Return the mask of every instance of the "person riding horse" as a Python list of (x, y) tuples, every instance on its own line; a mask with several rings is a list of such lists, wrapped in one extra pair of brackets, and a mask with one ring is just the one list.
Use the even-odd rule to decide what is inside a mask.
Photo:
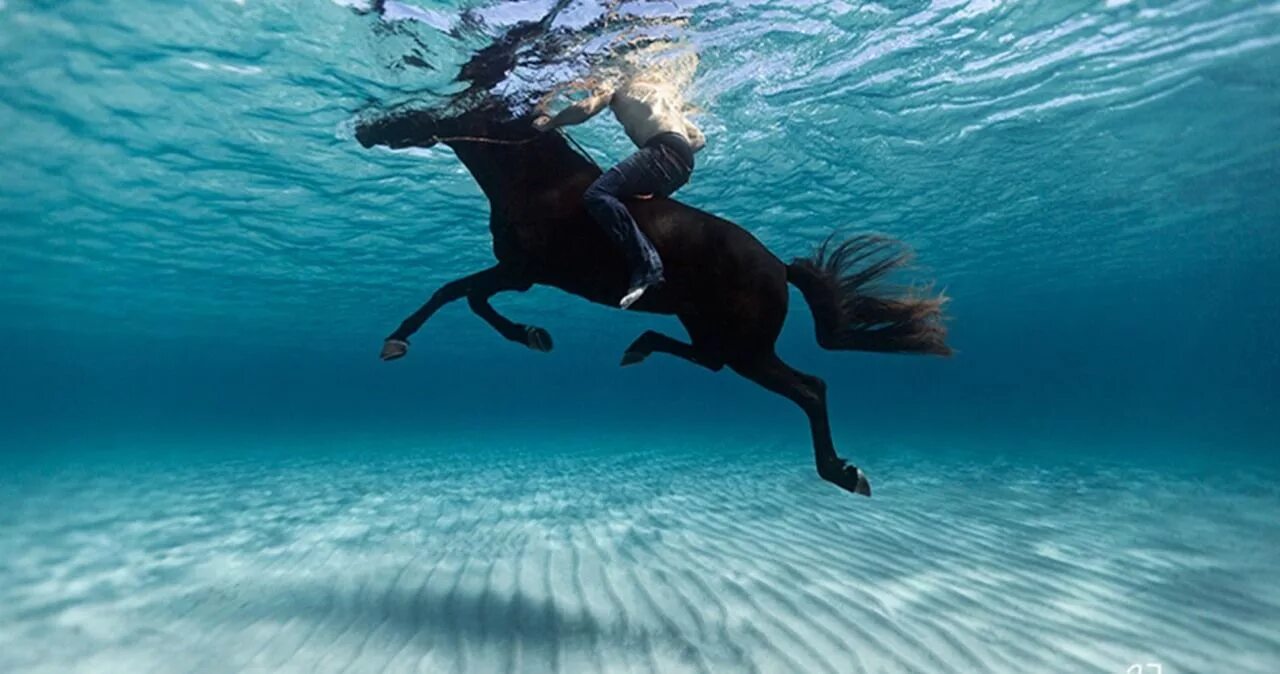
[(694, 154), (705, 146), (705, 138), (697, 126), (686, 117), (684, 101), (678, 88), (659, 71), (630, 73), (615, 84), (598, 84), (588, 97), (570, 105), (554, 116), (541, 114), (532, 122), (535, 129), (545, 131), (586, 121), (608, 107), (639, 150), (607, 171), (590, 185), (583, 197), (588, 211), (625, 253), (630, 270), (630, 286), (618, 305), (625, 310), (641, 297), (647, 288), (658, 285), (664, 280), (662, 260), (652, 244), (639, 228), (622, 200), (633, 197), (650, 198), (654, 195), (669, 196), (687, 183), (694, 168)]

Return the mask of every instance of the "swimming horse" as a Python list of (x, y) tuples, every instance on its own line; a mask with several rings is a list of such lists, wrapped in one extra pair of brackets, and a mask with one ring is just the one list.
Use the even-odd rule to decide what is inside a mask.
[[(949, 355), (941, 309), (945, 298), (905, 289), (878, 288), (875, 283), (910, 260), (910, 250), (892, 238), (862, 234), (837, 243), (830, 238), (810, 256), (783, 263), (747, 231), (733, 223), (669, 198), (657, 197), (627, 202), (637, 223), (659, 251), (665, 267), (665, 283), (646, 292), (630, 309), (676, 316), (689, 333), (689, 343), (652, 330), (644, 332), (623, 352), (622, 365), (635, 365), (654, 353), (670, 354), (715, 372), (726, 367), (797, 404), (809, 418), (818, 475), (849, 491), (870, 496), (866, 474), (838, 456), (831, 438), (824, 381), (786, 365), (774, 349), (788, 311), (788, 284), (798, 287), (811, 308), (819, 345), (827, 349)], [(446, 144), (466, 166), (490, 202), (490, 226), (496, 265), (445, 284), (388, 336), (380, 357), (391, 361), (407, 354), (408, 340), (442, 306), (465, 297), (473, 311), (507, 339), (537, 351), (551, 351), (553, 341), (546, 329), (514, 322), (498, 313), (488, 302), (497, 292), (526, 291), (536, 284), (550, 286), (614, 308), (630, 281), (623, 254), (585, 210), (582, 194), (602, 172), (587, 156), (574, 150), (559, 131), (540, 133), (532, 128), (532, 114), (520, 115), (491, 92), (523, 58), (553, 63), (574, 37), (554, 25), (557, 14), (572, 3), (558, 0), (542, 20), (518, 23), (463, 64), (455, 81), (470, 84), (439, 112), (403, 109), (364, 115), (356, 124), (356, 138), (365, 148), (380, 145), (395, 149)], [(385, 31), (408, 31), (397, 21), (384, 24)], [(374, 0), (375, 13), (383, 12), (383, 2)]]
[[(635, 365), (655, 353), (670, 354), (712, 371), (729, 369), (798, 405), (808, 417), (818, 475), (851, 492), (870, 496), (870, 484), (862, 471), (839, 456), (831, 439), (824, 380), (791, 367), (776, 354), (775, 345), (788, 312), (788, 283), (797, 287), (811, 308), (819, 345), (824, 349), (949, 355), (941, 309), (945, 297), (904, 289), (877, 289), (876, 282), (909, 261), (910, 250), (895, 240), (877, 235), (859, 235), (837, 243), (830, 238), (810, 256), (784, 263), (750, 233), (734, 223), (668, 198), (630, 200), (627, 206), (660, 254), (666, 269), (666, 282), (646, 293), (631, 309), (676, 316), (688, 332), (689, 342), (649, 329), (625, 348), (621, 365)], [(356, 138), (364, 147), (425, 148), (444, 142), (467, 167), (488, 200), (495, 265), (444, 284), (388, 336), (380, 357), (390, 361), (406, 355), (409, 339), (443, 305), (465, 298), (473, 311), (505, 338), (536, 351), (551, 351), (552, 339), (545, 329), (512, 321), (493, 309), (489, 298), (506, 291), (524, 292), (534, 285), (547, 285), (613, 308), (628, 287), (628, 269), (622, 253), (583, 206), (583, 192), (602, 172), (591, 160), (571, 147), (559, 130), (541, 134), (531, 128), (532, 117), (512, 114), (497, 99), (450, 116), (408, 109), (363, 119), (356, 124)]]

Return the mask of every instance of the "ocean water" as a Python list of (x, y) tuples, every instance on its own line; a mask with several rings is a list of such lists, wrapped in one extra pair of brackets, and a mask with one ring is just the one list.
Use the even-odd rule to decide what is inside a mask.
[[(0, 672), (1112, 672), (1280, 672), (1280, 354), (1280, 3), (1273, 0), (911, 0), (856, 3), (672, 0), (661, 2), (387, 2), (378, 13), (355, 1), (63, 2), (0, 0)], [(796, 292), (778, 350), (792, 365), (826, 379), (836, 447), (871, 476), (874, 498), (852, 496), (816, 477), (805, 419), (793, 406), (727, 371), (714, 374), (662, 355), (622, 370), (621, 351), (646, 328), (684, 335), (675, 319), (609, 310), (544, 287), (494, 298), (500, 312), (551, 331), (556, 349), (544, 355), (507, 343), (457, 302), (433, 317), (403, 361), (379, 362), (380, 340), (440, 284), (491, 264), (487, 201), (448, 147), (409, 152), (362, 149), (351, 132), (358, 114), (403, 102), (438, 103), (461, 90), (458, 67), (521, 22), (546, 20), (491, 91), (514, 97), (580, 76), (587, 62), (638, 36), (678, 38), (701, 55), (689, 95), (709, 142), (679, 199), (738, 222), (784, 259), (805, 254), (832, 232), (883, 231), (917, 250), (916, 278), (947, 291), (950, 359), (820, 351), (807, 309)], [(604, 166), (629, 152), (623, 133), (603, 116), (570, 132)]]

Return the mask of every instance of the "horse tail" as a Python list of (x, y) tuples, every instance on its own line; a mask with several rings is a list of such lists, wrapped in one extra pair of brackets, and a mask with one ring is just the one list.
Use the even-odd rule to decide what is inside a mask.
[(908, 247), (892, 238), (873, 234), (853, 236), (835, 245), (831, 236), (810, 256), (795, 259), (787, 268), (787, 279), (803, 293), (813, 315), (818, 344), (825, 349), (946, 355), (953, 353), (946, 341), (947, 333), (941, 309), (948, 299), (942, 293), (932, 294), (929, 287), (892, 287), (876, 284), (891, 271), (911, 262), (912, 252)]

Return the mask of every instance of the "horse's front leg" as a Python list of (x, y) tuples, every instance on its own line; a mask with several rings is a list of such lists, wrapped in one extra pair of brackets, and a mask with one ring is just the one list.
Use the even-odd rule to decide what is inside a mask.
[(499, 264), (490, 268), (450, 282), (441, 287), (416, 311), (402, 322), (400, 326), (385, 339), (381, 354), (382, 360), (394, 360), (406, 355), (409, 345), (408, 338), (419, 330), (426, 321), (444, 305), (467, 296), (473, 310), (507, 338), (540, 351), (550, 351), (551, 339), (545, 330), (513, 323), (496, 313), (487, 302), (487, 298), (498, 292), (509, 290), (526, 290), (533, 285), (514, 269)]
[[(516, 323), (499, 314), (487, 301), (494, 293), (476, 293), (468, 294), (468, 302), (474, 313), (483, 319), (505, 338), (536, 351), (547, 352), (552, 350), (552, 340), (548, 331), (540, 327)], [(531, 286), (527, 284), (523, 287), (515, 287), (508, 289), (522, 291), (526, 290)]]

